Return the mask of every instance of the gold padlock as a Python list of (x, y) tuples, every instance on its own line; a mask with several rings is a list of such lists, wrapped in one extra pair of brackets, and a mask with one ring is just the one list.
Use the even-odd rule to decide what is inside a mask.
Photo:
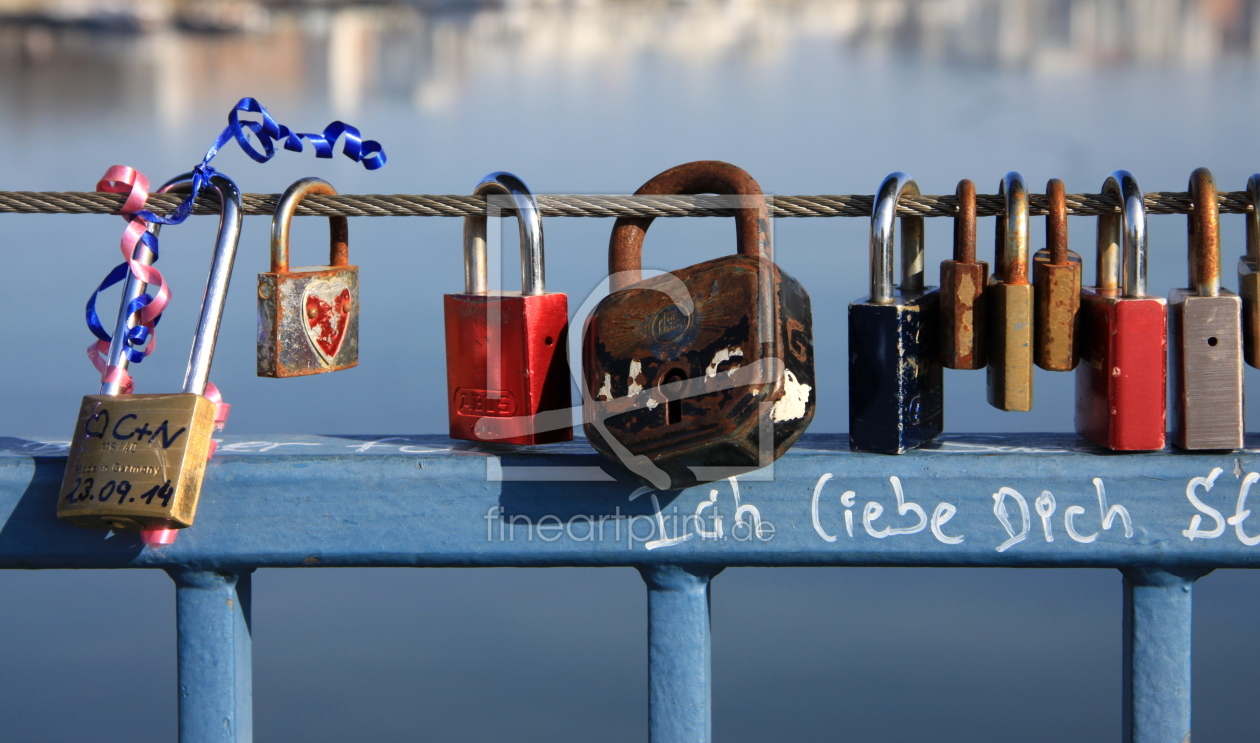
[(1080, 256), (1068, 249), (1067, 213), (1065, 187), (1061, 179), (1051, 179), (1047, 184), (1046, 247), (1034, 255), (1035, 316), (1035, 363), (1048, 371), (1072, 371), (1079, 361), (1078, 334), (1082, 268)]
[[(117, 529), (170, 529), (187, 527), (193, 523), (219, 406), (204, 395), (240, 233), (242, 213), (239, 189), (230, 179), (216, 174), (210, 180), (222, 203), (220, 229), (182, 393), (132, 395), (120, 394), (116, 384), (104, 384), (100, 395), (85, 396), (71, 440), (66, 470), (57, 503), (57, 518), (80, 526)], [(119, 338), (124, 334), (116, 331), (109, 364), (125, 368), (126, 360)], [(124, 290), (124, 299), (135, 290), (132, 276)], [(125, 332), (127, 317), (121, 316), (118, 327)]]
[(1004, 177), (999, 193), (1005, 199), (1005, 211), (997, 220), (995, 273), (986, 292), (989, 311), (987, 385), (988, 402), (993, 406), (1006, 411), (1030, 411), (1033, 403), (1033, 287), (1028, 278), (1028, 227), (1029, 219), (1028, 196), (1025, 180), (1019, 172), (1010, 172)]

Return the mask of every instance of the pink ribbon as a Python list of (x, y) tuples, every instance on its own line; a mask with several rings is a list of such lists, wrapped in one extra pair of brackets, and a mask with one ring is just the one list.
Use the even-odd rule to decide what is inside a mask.
[[(151, 294), (152, 300), (136, 314), (138, 323), (150, 329), (150, 338), (145, 350), (146, 357), (156, 348), (155, 322), (170, 301), (171, 293), (159, 270), (141, 263), (134, 258), (136, 248), (149, 226), (148, 222), (134, 213), (144, 208), (149, 196), (149, 181), (144, 174), (128, 166), (115, 165), (109, 168), (96, 185), (96, 192), (127, 193), (127, 198), (119, 213), (128, 221), (120, 243), (120, 248), (133, 276), (157, 290)], [(130, 377), (125, 370), (108, 365), (100, 359), (100, 354), (108, 354), (109, 344), (99, 340), (87, 348), (93, 364), (102, 375), (102, 382), (107, 383), (115, 379), (121, 379), (128, 395), (133, 387)]]

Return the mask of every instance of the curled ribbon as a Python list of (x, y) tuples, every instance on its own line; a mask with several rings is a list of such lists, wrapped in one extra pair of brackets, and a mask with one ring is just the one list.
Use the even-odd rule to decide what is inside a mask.
[(131, 378), (125, 369), (107, 364), (100, 356), (108, 354), (112, 338), (103, 326), (95, 307), (97, 299), (102, 291), (124, 280), (129, 274), (156, 290), (154, 294), (143, 293), (122, 309), (129, 322), (134, 317), (134, 325), (128, 329), (123, 340), (127, 361), (136, 364), (155, 349), (155, 328), (172, 295), (159, 270), (134, 259), (140, 243), (153, 253), (155, 262), (158, 256), (158, 240), (148, 230), (149, 222), (140, 214), (149, 196), (149, 182), (146, 176), (133, 168), (117, 165), (108, 169), (95, 187), (98, 192), (127, 193), (128, 197), (119, 212), (128, 223), (120, 242), (124, 262), (114, 267), (89, 298), (86, 308), (87, 325), (98, 340), (88, 347), (88, 356), (101, 375), (103, 384), (118, 380), (126, 394), (134, 388)]

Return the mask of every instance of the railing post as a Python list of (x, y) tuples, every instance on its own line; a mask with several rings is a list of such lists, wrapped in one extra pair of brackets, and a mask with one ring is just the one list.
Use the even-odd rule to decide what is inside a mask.
[(1125, 743), (1188, 743), (1190, 736), (1191, 706), (1191, 645), (1192, 587), (1195, 580), (1210, 571), (1196, 570), (1171, 572), (1159, 569), (1131, 568), (1122, 571), (1124, 576), (1124, 678), (1123, 682), (1124, 736)]
[(639, 568), (648, 588), (649, 702), (649, 743), (708, 743), (712, 740), (711, 684), (710, 581), (722, 567), (655, 566)]
[(249, 743), (252, 739), (252, 657), (250, 620), (251, 572), (225, 573), (211, 571), (169, 570), (177, 588), (178, 673), (179, 701), (179, 743)]

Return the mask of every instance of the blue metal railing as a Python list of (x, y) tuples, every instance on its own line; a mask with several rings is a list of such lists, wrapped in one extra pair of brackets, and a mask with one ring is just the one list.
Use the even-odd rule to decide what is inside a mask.
[(0, 568), (162, 568), (177, 584), (180, 741), (247, 741), (252, 739), (250, 573), (257, 567), (635, 566), (648, 586), (650, 740), (657, 743), (711, 739), (710, 580), (726, 566), (859, 566), (1116, 567), (1124, 576), (1124, 729), (1127, 742), (1182, 743), (1190, 733), (1190, 591), (1196, 579), (1216, 568), (1260, 566), (1260, 513), (1251, 519), (1250, 490), (1260, 475), (1260, 448), (1230, 453), (1106, 453), (1067, 435), (945, 436), (939, 447), (894, 457), (850, 453), (844, 436), (809, 435), (769, 470), (680, 492), (647, 492), (580, 442), (521, 450), (460, 444), (443, 437), (226, 437), (208, 468), (196, 524), (169, 547), (144, 547), (137, 538), (71, 527), (55, 520), (54, 509), (65, 461), (63, 444), (0, 438)]

